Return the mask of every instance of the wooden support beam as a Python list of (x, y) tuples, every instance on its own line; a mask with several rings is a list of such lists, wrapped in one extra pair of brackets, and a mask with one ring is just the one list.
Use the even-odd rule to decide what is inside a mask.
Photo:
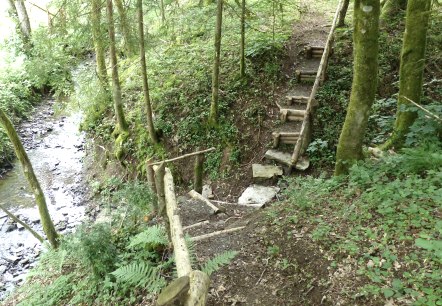
[(221, 235), (226, 234), (237, 231), (241, 230), (246, 227), (245, 226), (241, 226), (241, 227), (232, 228), (214, 232), (207, 234), (194, 237), (192, 237), (192, 241), (199, 241), (217, 236)]
[(158, 165), (162, 163), (167, 163), (176, 161), (182, 159), (190, 157), (197, 155), (206, 153), (210, 152), (215, 151), (215, 149), (213, 146), (212, 148), (187, 154), (177, 157), (169, 159), (162, 161), (147, 164), (152, 166), (154, 165)]
[(280, 117), (281, 121), (285, 122), (288, 121), (301, 121), (304, 119), (305, 111), (303, 110), (285, 109), (281, 109), (280, 112)]
[(212, 209), (213, 213), (216, 214), (220, 212), (220, 209), (214, 205), (207, 199), (204, 197), (199, 193), (194, 190), (190, 190), (188, 194), (194, 199), (195, 199), (202, 202)]

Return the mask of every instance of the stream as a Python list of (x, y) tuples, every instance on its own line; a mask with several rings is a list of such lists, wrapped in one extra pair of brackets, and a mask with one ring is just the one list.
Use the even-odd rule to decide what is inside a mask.
[[(18, 131), (28, 154), (45, 195), (49, 211), (56, 228), (61, 233), (72, 232), (87, 216), (87, 186), (84, 179), (85, 175), (85, 167), (83, 161), (85, 157), (85, 135), (79, 132), (79, 126), (81, 119), (81, 113), (72, 113), (66, 116), (54, 116), (53, 106), (56, 102), (50, 98), (45, 100), (36, 109), (30, 119), (20, 124)], [(0, 301), (15, 287), (23, 282), (29, 269), (36, 265), (36, 260), (45, 246), (21, 226), (12, 221), (4, 212), (0, 210)], [(14, 161), (11, 170), (7, 171), (0, 179), (0, 203), (28, 224), (32, 226), (38, 233), (43, 234), (37, 207), (27, 182), (22, 173), (21, 166), (18, 161)]]

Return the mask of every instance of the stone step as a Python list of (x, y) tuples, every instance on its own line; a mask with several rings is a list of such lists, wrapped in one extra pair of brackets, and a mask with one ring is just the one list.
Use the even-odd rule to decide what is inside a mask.
[[(282, 152), (277, 150), (269, 149), (265, 154), (265, 158), (276, 161), (277, 162), (289, 167), (293, 166), (291, 160), (291, 154), (286, 152)], [(304, 156), (302, 156), (298, 161), (295, 166), (295, 169), (303, 171), (305, 170), (310, 166), (308, 157)]]
[(274, 132), (272, 133), (273, 143), (273, 148), (277, 148), (280, 144), (296, 144), (297, 141), (299, 137), (299, 132)]
[(285, 109), (280, 109), (280, 118), (282, 122), (293, 121), (303, 121), (304, 119), (305, 114), (305, 110)]
[(256, 164), (252, 164), (253, 181), (259, 183), (257, 182), (271, 181), (278, 177), (283, 175), (283, 170), (280, 166), (268, 165)]

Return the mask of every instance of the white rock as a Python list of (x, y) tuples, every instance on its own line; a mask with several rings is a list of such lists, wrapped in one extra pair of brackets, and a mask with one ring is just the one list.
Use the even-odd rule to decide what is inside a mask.
[(209, 185), (203, 185), (202, 192), (202, 196), (206, 198), (206, 199), (210, 199), (214, 197), (211, 186)]
[(272, 200), (280, 190), (278, 187), (269, 187), (257, 185), (251, 185), (245, 190), (238, 200), (238, 204), (260, 204), (264, 205)]

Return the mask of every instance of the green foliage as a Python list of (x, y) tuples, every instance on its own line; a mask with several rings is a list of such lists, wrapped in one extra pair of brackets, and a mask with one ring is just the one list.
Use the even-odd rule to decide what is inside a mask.
[(131, 286), (147, 288), (148, 292), (157, 292), (161, 290), (166, 284), (165, 279), (161, 276), (160, 271), (158, 268), (150, 266), (144, 262), (135, 262), (125, 266), (121, 267), (110, 274), (115, 276), (118, 282), (126, 283)]
[(309, 233), (309, 237), (321, 245), (339, 264), (348, 265), (344, 258), (354, 258), (355, 263), (350, 267), (367, 280), (361, 283), (356, 291), (351, 294), (378, 299), (391, 299), (417, 305), (436, 305), (441, 302), (442, 291), (437, 283), (441, 273), (441, 254), (442, 224), (438, 216), (442, 199), (442, 157), (440, 143), (404, 149), (396, 154), (389, 154), (378, 160), (372, 160), (352, 166), (348, 178), (334, 178), (330, 179), (306, 177), (291, 179), (287, 194), (287, 204), (284, 208), (287, 215), (285, 223), (278, 225), (283, 227), (293, 220)]
[(146, 230), (131, 238), (128, 247), (131, 248), (139, 247), (140, 246), (148, 248), (154, 248), (160, 245), (167, 246), (168, 242), (167, 235), (164, 227), (157, 225), (152, 226), (146, 229)]
[(201, 269), (201, 271), (209, 275), (209, 276), (213, 273), (220, 269), (222, 266), (230, 264), (230, 263), (233, 259), (238, 253), (237, 251), (227, 251), (225, 252), (220, 254), (209, 260), (205, 263)]

